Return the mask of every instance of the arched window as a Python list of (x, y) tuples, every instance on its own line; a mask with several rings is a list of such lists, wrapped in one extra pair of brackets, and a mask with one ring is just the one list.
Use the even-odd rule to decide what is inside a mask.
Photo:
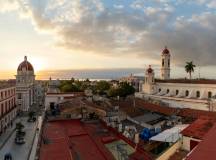
[(168, 90), (167, 88), (167, 95), (170, 91), (169, 88)]
[(161, 88), (160, 87), (158, 91), (161, 92)]
[(200, 91), (197, 91), (196, 93), (196, 97), (199, 98), (200, 96)]
[(208, 94), (208, 98), (212, 98), (212, 92), (209, 91)]
[(176, 90), (176, 95), (180, 94), (179, 93), (179, 90)]
[(186, 90), (185, 95), (186, 97), (189, 96), (189, 92), (190, 91)]

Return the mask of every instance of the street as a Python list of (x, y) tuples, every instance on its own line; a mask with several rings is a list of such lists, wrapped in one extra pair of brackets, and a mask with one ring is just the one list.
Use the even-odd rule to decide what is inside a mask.
[(24, 130), (26, 132), (25, 139), (26, 143), (22, 145), (19, 145), (15, 144), (14, 140), (16, 135), (16, 133), (15, 131), (12, 135), (1, 150), (0, 151), (0, 159), (3, 160), (6, 153), (11, 153), (14, 160), (27, 160), (30, 152), (34, 137), (36, 131), (37, 121), (32, 123), (27, 122), (27, 118), (22, 118), (21, 121), (25, 127)]

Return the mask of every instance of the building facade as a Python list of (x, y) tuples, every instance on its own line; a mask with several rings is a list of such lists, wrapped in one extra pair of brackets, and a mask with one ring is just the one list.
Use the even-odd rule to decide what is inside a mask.
[(16, 101), (16, 87), (14, 86), (9, 86), (1, 88), (1, 85), (0, 87), (0, 134), (1, 134), (10, 126), (11, 126), (13, 121), (16, 116), (17, 112)]
[(141, 89), (139, 88), (141, 83), (142, 83), (143, 79), (143, 77), (135, 76), (133, 74), (129, 74), (131, 75), (127, 77), (123, 77), (119, 79), (120, 84), (122, 82), (126, 82), (133, 86), (137, 92), (138, 91)]
[(16, 78), (16, 95), (17, 93), (16, 99), (19, 111), (28, 111), (31, 105), (33, 105), (34, 101), (34, 86), (35, 80), (34, 69), (30, 62), (28, 62), (26, 55), (24, 58), (24, 61), (18, 66)]
[(212, 80), (202, 79), (204, 80), (196, 79), (192, 80), (186, 79), (170, 79), (170, 51), (166, 48), (162, 51), (162, 55), (161, 64), (162, 64), (161, 71), (161, 79), (155, 79), (155, 77), (154, 70), (150, 67), (146, 69), (145, 76), (145, 80), (139, 93), (139, 97), (145, 97), (147, 96), (153, 98), (158, 98), (162, 99), (180, 101), (191, 102), (195, 103), (197, 102), (202, 103), (207, 105), (211, 102), (210, 101), (215, 103), (216, 101), (214, 98), (216, 97), (216, 80)]

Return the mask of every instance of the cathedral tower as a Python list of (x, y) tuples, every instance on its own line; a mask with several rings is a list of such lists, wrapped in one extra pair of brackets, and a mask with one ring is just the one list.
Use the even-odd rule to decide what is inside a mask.
[(162, 56), (161, 69), (161, 79), (165, 80), (170, 79), (170, 59), (171, 55), (170, 57), (170, 52), (167, 48), (166, 45), (162, 53), (161, 58)]
[(28, 111), (30, 106), (32, 106), (34, 99), (34, 84), (35, 80), (34, 69), (30, 62), (28, 61), (26, 55), (24, 58), (24, 61), (18, 66), (16, 78), (16, 92), (17, 96), (16, 101), (17, 101), (18, 109), (21, 111)]

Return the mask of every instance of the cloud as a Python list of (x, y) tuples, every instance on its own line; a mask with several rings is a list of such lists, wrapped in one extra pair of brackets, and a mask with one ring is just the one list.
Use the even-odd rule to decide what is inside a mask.
[[(120, 5), (112, 4), (113, 8), (106, 7), (106, 4), (99, 0), (86, 1), (84, 0), (24, 0), (10, 0), (6, 4), (4, 0), (0, 0), (0, 4), (4, 6), (4, 11), (15, 10), (21, 15), (27, 18), (31, 19), (37, 30), (50, 31), (58, 40), (55, 45), (71, 50), (78, 50), (87, 54), (91, 53), (96, 54), (101, 54), (109, 56), (123, 56), (127, 54), (134, 55), (134, 58), (141, 57), (144, 59), (156, 59), (160, 60), (160, 54), (164, 46), (167, 44), (171, 51), (173, 60), (175, 64), (182, 65), (186, 61), (193, 60), (200, 65), (206, 65), (215, 64), (216, 36), (216, 15), (210, 12), (190, 13), (192, 15), (180, 15), (174, 12), (179, 8), (172, 1), (166, 0), (154, 0), (154, 6), (148, 1), (136, 0), (128, 7), (124, 4)], [(204, 3), (205, 0), (197, 0), (196, 4)]]
[(213, 1), (210, 1), (207, 5), (208, 8), (216, 9), (216, 1), (215, 0), (211, 0)]

